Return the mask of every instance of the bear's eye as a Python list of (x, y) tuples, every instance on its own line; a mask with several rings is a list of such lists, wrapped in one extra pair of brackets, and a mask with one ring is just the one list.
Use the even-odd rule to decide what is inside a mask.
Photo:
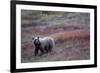
[(34, 43), (38, 43), (38, 40), (36, 39), (35, 38)]

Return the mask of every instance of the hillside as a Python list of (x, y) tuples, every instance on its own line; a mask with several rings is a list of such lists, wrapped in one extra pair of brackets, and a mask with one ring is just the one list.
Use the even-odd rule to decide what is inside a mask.
[[(90, 59), (90, 22), (89, 13), (85, 13), (65, 12), (59, 12), (41, 11), (23, 10), (22, 9), (21, 16), (21, 61), (22, 63), (33, 62), (39, 62), (56, 61), (61, 61), (78, 60), (83, 60)], [(53, 47), (53, 52), (46, 54), (45, 54), (42, 56), (34, 56), (34, 49), (35, 49), (32, 42), (32, 35), (42, 37), (50, 36), (50, 37), (54, 38), (56, 44), (54, 48)]]

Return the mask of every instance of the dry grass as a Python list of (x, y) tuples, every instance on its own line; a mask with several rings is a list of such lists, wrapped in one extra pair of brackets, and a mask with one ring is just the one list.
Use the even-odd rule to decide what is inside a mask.
[[(61, 61), (78, 60), (83, 60), (90, 59), (90, 24), (89, 26), (90, 22), (88, 21), (90, 21), (89, 17), (90, 17), (89, 13), (81, 13), (75, 12), (77, 13), (71, 12), (60, 12), (60, 15), (59, 12), (49, 12), (51, 13), (44, 11), (46, 12), (40, 11), (34, 11), (28, 10), (28, 12), (24, 10), (23, 9), (21, 15), (22, 13), (21, 30), (21, 61), (22, 63), (33, 62), (39, 62), (56, 61)], [(49, 36), (55, 39), (55, 44), (56, 42), (55, 48), (53, 48), (53, 52), (51, 53), (45, 54), (42, 56), (34, 56), (34, 51), (35, 49), (32, 42), (32, 35), (43, 37)]]
[(90, 36), (89, 32), (79, 31), (70, 31), (66, 32), (67, 31), (63, 32), (57, 33), (53, 35), (50, 36), (57, 40), (63, 40), (70, 39), (79, 38), (82, 39), (80, 38), (85, 39), (89, 39), (90, 37)]

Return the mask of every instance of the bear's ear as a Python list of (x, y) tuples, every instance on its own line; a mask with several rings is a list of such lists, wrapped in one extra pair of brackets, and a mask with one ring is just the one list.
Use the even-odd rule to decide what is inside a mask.
[(32, 40), (34, 40), (35, 39), (33, 35), (32, 36)]
[(39, 41), (39, 36), (37, 38)]
[(32, 37), (32, 40), (34, 40), (34, 37)]

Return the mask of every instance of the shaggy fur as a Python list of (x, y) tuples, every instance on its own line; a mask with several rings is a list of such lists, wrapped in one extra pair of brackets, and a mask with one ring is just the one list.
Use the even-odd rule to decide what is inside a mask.
[(40, 50), (40, 55), (43, 55), (45, 53), (51, 52), (55, 44), (54, 39), (50, 37), (39, 38), (38, 36), (37, 38), (35, 37), (36, 38), (32, 37), (32, 40), (35, 46), (35, 53), (34, 51), (35, 55), (36, 56), (37, 56)]

